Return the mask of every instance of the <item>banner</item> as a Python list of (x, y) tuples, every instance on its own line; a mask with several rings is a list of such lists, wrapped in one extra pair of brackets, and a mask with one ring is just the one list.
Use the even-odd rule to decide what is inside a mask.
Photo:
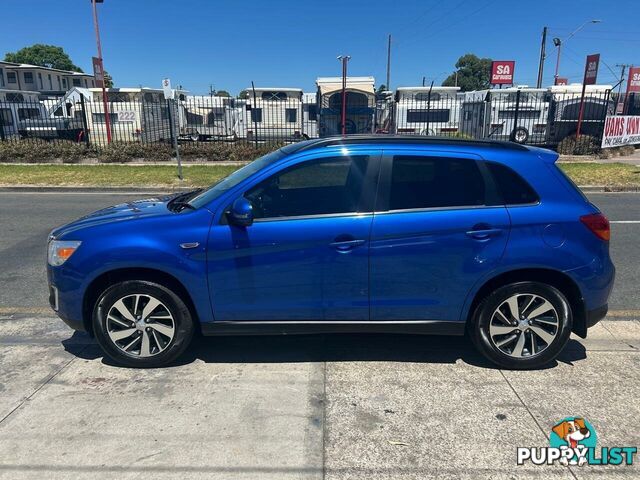
[(605, 121), (602, 139), (601, 147), (606, 148), (617, 147), (627, 145), (640, 144), (640, 116), (607, 116)]
[(628, 82), (627, 87), (627, 93), (640, 92), (640, 67), (631, 67), (629, 70)]
[(600, 54), (593, 54), (587, 56), (585, 68), (584, 81), (584, 85), (591, 85), (596, 84), (599, 64)]
[(95, 86), (101, 88), (104, 86), (104, 71), (103, 66), (102, 59), (96, 57), (92, 57), (92, 60), (94, 76)]
[(495, 85), (498, 84), (513, 84), (514, 73), (515, 65), (515, 61), (493, 61), (491, 69), (491, 78), (490, 83)]

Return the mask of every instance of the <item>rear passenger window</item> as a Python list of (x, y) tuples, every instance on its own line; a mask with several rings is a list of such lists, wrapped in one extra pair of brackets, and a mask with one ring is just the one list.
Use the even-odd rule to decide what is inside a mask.
[(507, 166), (500, 164), (487, 161), (487, 165), (496, 183), (496, 185), (506, 205), (512, 205), (538, 203), (539, 199), (538, 196), (531, 186), (517, 173)]
[(485, 188), (483, 178), (475, 161), (468, 159), (410, 156), (395, 156), (393, 160), (391, 184), (389, 195), (389, 210), (471, 206), (485, 205)]

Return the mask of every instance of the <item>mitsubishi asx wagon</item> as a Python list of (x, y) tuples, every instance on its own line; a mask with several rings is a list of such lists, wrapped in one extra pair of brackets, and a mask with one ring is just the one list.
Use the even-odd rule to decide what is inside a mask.
[(119, 364), (136, 367), (157, 367), (171, 363), (186, 350), (194, 334), (220, 335), (360, 332), (467, 335), (484, 356), (500, 367), (518, 369), (538, 368), (553, 361), (567, 344), (571, 331), (584, 338), (588, 329), (605, 316), (615, 271), (609, 255), (610, 222), (556, 166), (556, 152), (504, 142), (387, 136), (349, 136), (299, 142), (265, 155), (208, 188), (121, 204), (100, 210), (52, 231), (48, 240), (48, 280), (51, 307), (70, 327), (93, 334), (106, 355)]

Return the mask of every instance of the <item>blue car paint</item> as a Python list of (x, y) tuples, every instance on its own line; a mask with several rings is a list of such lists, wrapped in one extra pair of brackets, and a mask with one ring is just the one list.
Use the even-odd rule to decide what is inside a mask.
[[(102, 274), (119, 269), (144, 268), (162, 271), (177, 279), (189, 293), (200, 322), (255, 320), (387, 320), (430, 319), (464, 323), (476, 292), (493, 277), (516, 269), (541, 268), (564, 272), (577, 284), (588, 310), (605, 306), (612, 287), (615, 270), (609, 258), (608, 246), (580, 223), (579, 216), (599, 211), (564, 183), (555, 171), (556, 154), (538, 148), (522, 151), (461, 145), (400, 145), (377, 144), (372, 140), (370, 144), (328, 146), (285, 155), (195, 211), (169, 212), (166, 198), (125, 204), (100, 211), (51, 232), (56, 239), (83, 241), (74, 255), (60, 267), (48, 266), (48, 279), (59, 291), (59, 315), (75, 328), (83, 328), (87, 320), (82, 303), (92, 282)], [(537, 205), (439, 209), (420, 212), (383, 212), (258, 222), (245, 229), (225, 224), (223, 217), (228, 206), (246, 190), (281, 169), (309, 159), (324, 156), (364, 154), (376, 158), (389, 152), (467, 156), (509, 165), (532, 185), (542, 199)], [(487, 223), (500, 232), (485, 240), (474, 240), (465, 233), (477, 223)], [(347, 252), (340, 252), (329, 244), (342, 234), (363, 242)], [(184, 242), (199, 242), (199, 248), (185, 251), (178, 246)]]

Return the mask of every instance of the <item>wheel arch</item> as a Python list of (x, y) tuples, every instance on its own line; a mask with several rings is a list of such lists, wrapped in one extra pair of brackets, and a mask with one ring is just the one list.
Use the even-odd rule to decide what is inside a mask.
[(489, 294), (496, 289), (508, 284), (524, 281), (534, 281), (551, 285), (564, 294), (570, 304), (573, 318), (573, 326), (572, 331), (584, 339), (587, 332), (585, 302), (578, 286), (570, 276), (563, 272), (551, 269), (541, 268), (522, 268), (501, 273), (489, 279), (476, 291), (467, 313), (466, 322), (467, 328), (474, 320), (476, 310), (481, 301)]
[(182, 299), (188, 308), (196, 326), (200, 330), (200, 321), (192, 298), (188, 291), (181, 281), (172, 275), (161, 270), (146, 268), (121, 268), (102, 273), (91, 282), (85, 291), (83, 302), (83, 323), (86, 331), (92, 336), (94, 335), (92, 319), (93, 309), (96, 302), (101, 294), (109, 287), (120, 282), (130, 280), (139, 280), (148, 281), (159, 284), (171, 290)]

